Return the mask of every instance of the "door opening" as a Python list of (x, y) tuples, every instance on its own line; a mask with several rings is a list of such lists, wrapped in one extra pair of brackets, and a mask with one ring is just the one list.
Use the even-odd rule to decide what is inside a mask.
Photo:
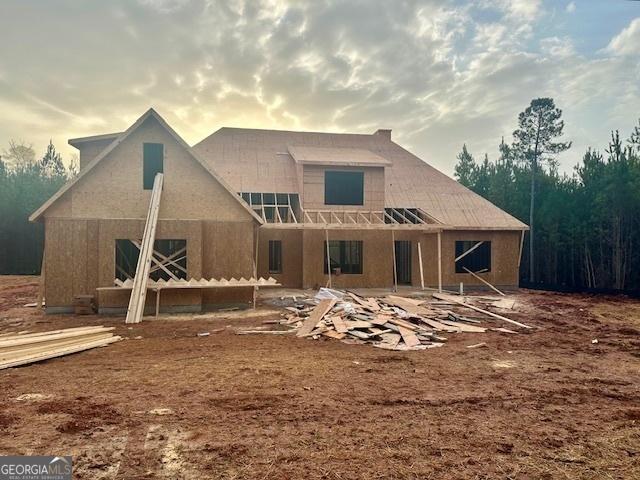
[(394, 246), (395, 250), (396, 265), (397, 283), (403, 285), (411, 285), (411, 242), (409, 241), (400, 240), (395, 242)]

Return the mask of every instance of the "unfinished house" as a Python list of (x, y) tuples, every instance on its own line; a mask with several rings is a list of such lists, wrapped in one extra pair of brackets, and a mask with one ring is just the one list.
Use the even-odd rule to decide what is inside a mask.
[[(152, 108), (125, 132), (69, 140), (80, 151), (80, 173), (32, 215), (31, 220), (45, 222), (45, 254), (43, 262), (47, 312), (68, 312), (78, 296), (92, 295), (101, 312), (126, 311), (141, 258), (149, 258), (142, 307), (171, 311), (197, 311), (216, 305), (227, 305), (251, 301), (259, 277), (287, 287), (310, 288), (329, 285), (337, 288), (414, 286), (435, 288), (484, 287), (486, 282), (503, 288), (516, 287), (525, 225), (432, 167), (391, 140), (391, 130), (379, 130), (371, 134), (342, 134), (223, 128), (190, 148)], [(153, 289), (166, 283), (189, 282), (188, 288)], [(144, 245), (150, 218), (156, 227), (149, 245)], [(230, 279), (236, 281), (235, 288), (228, 288)]]

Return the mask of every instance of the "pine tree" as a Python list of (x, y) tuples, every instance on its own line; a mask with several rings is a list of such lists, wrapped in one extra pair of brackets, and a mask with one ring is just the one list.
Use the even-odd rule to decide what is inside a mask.
[(51, 139), (50, 141), (45, 154), (40, 161), (40, 166), (44, 174), (51, 177), (66, 177), (67, 172), (62, 162), (61, 154), (56, 151)]
[(545, 163), (553, 166), (555, 163), (555, 155), (570, 148), (572, 142), (553, 142), (556, 138), (562, 136), (564, 123), (561, 119), (562, 111), (555, 106), (553, 99), (549, 98), (538, 98), (531, 101), (530, 105), (524, 111), (519, 114), (519, 128), (513, 133), (514, 139), (513, 147), (520, 157), (529, 167), (531, 171), (529, 222), (529, 282), (535, 282), (534, 235), (534, 216), (537, 167)]
[(457, 156), (458, 161), (454, 170), (454, 175), (457, 181), (466, 187), (471, 188), (474, 186), (476, 174), (476, 164), (473, 156), (469, 153), (465, 144), (463, 144), (463, 149)]

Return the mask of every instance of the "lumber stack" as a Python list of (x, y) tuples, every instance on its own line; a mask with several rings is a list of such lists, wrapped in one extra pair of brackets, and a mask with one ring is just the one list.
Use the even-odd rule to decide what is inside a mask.
[[(443, 335), (455, 333), (485, 333), (488, 329), (504, 333), (518, 333), (513, 330), (486, 324), (497, 320), (506, 321), (521, 328), (530, 327), (474, 305), (485, 297), (453, 297), (436, 294), (430, 299), (420, 299), (391, 295), (365, 298), (353, 292), (322, 289), (315, 299), (305, 299), (287, 308), (279, 324), (290, 327), (288, 332), (295, 332), (297, 336), (316, 339), (327, 338), (336, 339), (351, 344), (369, 344), (382, 349), (402, 351), (441, 347), (448, 339)], [(472, 318), (458, 311), (470, 307), (472, 316), (483, 312), (482, 319)], [(250, 333), (270, 333), (265, 330)]]
[(49, 359), (105, 345), (121, 340), (120, 336), (113, 335), (114, 327), (91, 326), (89, 327), (80, 327), (36, 333), (7, 335), (0, 337), (0, 369), (8, 368)]

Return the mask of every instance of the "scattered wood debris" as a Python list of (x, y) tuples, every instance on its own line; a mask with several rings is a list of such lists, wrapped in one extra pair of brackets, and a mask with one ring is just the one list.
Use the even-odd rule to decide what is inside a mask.
[[(447, 339), (442, 333), (483, 333), (490, 330), (506, 333), (518, 333), (508, 329), (485, 324), (485, 322), (505, 321), (523, 329), (531, 327), (479, 307), (475, 303), (481, 302), (487, 309), (496, 301), (496, 297), (466, 297), (434, 293), (432, 297), (419, 299), (392, 295), (365, 298), (351, 291), (344, 291), (321, 288), (315, 299), (307, 298), (301, 299), (293, 306), (287, 306), (278, 327), (287, 326), (288, 330), (247, 330), (236, 332), (240, 334), (258, 333), (281, 334), (296, 332), (296, 336), (317, 339), (326, 337), (350, 344), (369, 344), (382, 349), (402, 351), (441, 347)], [(456, 310), (471, 309), (473, 315), (480, 313), (482, 317), (469, 318)], [(473, 348), (487, 345), (482, 343), (468, 347)], [(510, 301), (502, 297), (498, 300), (505, 302)]]
[(111, 343), (121, 340), (121, 336), (114, 336), (112, 332), (115, 327), (91, 326), (89, 327), (81, 327), (27, 334), (16, 334), (2, 337), (0, 341), (0, 369), (8, 368), (49, 359), (97, 347), (105, 346)]

